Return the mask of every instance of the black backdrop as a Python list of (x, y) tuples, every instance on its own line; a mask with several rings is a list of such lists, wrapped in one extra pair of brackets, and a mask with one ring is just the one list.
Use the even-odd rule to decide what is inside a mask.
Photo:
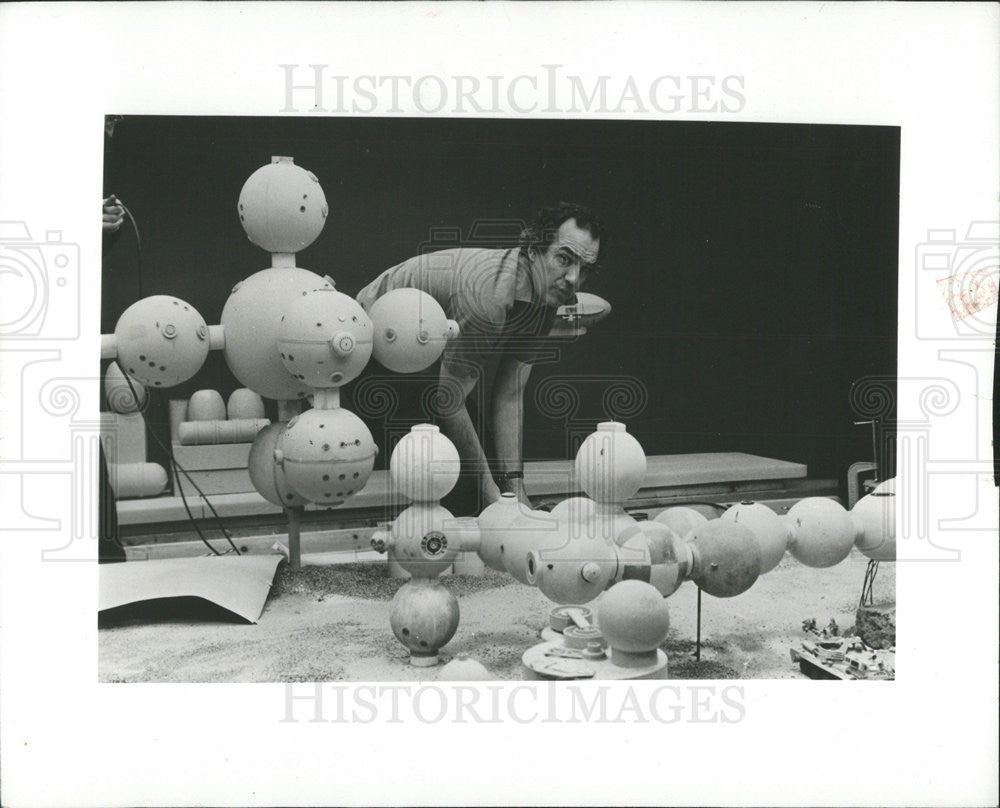
[[(120, 312), (141, 296), (172, 293), (195, 305), (209, 323), (217, 323), (233, 284), (270, 264), (268, 255), (248, 241), (237, 219), (236, 201), (245, 178), (275, 155), (287, 155), (319, 177), (331, 212), (321, 237), (298, 256), (298, 265), (335, 278), (338, 290), (353, 295), (380, 271), (418, 252), (436, 233), (457, 228), (467, 240), (479, 220), (525, 219), (541, 206), (560, 200), (587, 203), (605, 217), (609, 230), (602, 274), (585, 288), (611, 301), (613, 313), (586, 336), (562, 347), (559, 363), (536, 366), (527, 395), (526, 459), (565, 458), (568, 433), (583, 434), (609, 415), (621, 415), (649, 454), (739, 450), (808, 464), (811, 476), (842, 478), (849, 463), (871, 458), (871, 437), (848, 402), (852, 382), (869, 375), (896, 377), (899, 129), (883, 127), (669, 122), (350, 118), (125, 117), (106, 146), (104, 195), (114, 192), (138, 220), (143, 256), (128, 225), (104, 261), (101, 331), (110, 332)], [(205, 386), (227, 393), (239, 386), (216, 351), (193, 381), (166, 394), (183, 397)], [(154, 428), (166, 429), (163, 401), (151, 413)], [(566, 384), (576, 391), (579, 401), (567, 410)]]

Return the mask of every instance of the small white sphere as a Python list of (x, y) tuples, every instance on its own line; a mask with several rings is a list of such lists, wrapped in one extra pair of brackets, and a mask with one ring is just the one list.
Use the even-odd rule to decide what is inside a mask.
[(296, 253), (311, 244), (321, 233), (328, 213), (327, 200), (315, 174), (295, 165), (291, 157), (273, 157), (271, 163), (256, 170), (246, 181), (239, 196), (238, 213), (241, 223), (252, 243), (271, 253)]
[(209, 337), (207, 324), (193, 306), (178, 298), (166, 295), (156, 295), (139, 300), (126, 309), (117, 322), (114, 333), (117, 349), (117, 359), (127, 374), (149, 386), (158, 387), (170, 387), (180, 384), (194, 376), (204, 363), (209, 351)]
[(281, 400), (303, 399), (312, 389), (291, 374), (282, 362), (277, 344), (282, 315), (294, 301), (316, 289), (333, 289), (332, 284), (314, 273), (297, 267), (273, 267), (256, 273), (236, 285), (226, 303), (221, 315), (225, 339), (224, 355), (229, 368), (241, 383), (264, 397)]
[(415, 501), (437, 501), (450, 492), (458, 480), (461, 464), (459, 453), (453, 443), (441, 433), (438, 426), (429, 424), (417, 424), (397, 443), (390, 458), (390, 478), (394, 487), (405, 496)]
[(626, 580), (616, 584), (607, 591), (597, 607), (597, 618), (600, 629), (612, 649), (633, 653), (646, 653), (655, 650), (668, 636), (670, 625), (669, 609), (662, 595), (650, 584), (636, 580)]
[(850, 513), (855, 522), (857, 531), (856, 546), (866, 557), (878, 561), (896, 561), (896, 527), (895, 518), (896, 496), (890, 491), (881, 492), (877, 490), (859, 500)]
[(763, 503), (743, 502), (729, 508), (720, 518), (724, 520), (736, 522), (748, 527), (758, 540), (761, 552), (761, 575), (776, 568), (787, 548), (788, 534), (781, 517)]
[(327, 410), (310, 409), (292, 419), (279, 440), (275, 453), (276, 458), (283, 468), (288, 486), (303, 498), (319, 504), (338, 505), (364, 487), (373, 469), (377, 448), (369, 430), (359, 417), (343, 408)]
[(433, 297), (420, 290), (411, 288), (402, 288), (389, 291), (374, 301), (368, 312), (374, 325), (374, 339), (373, 354), (376, 360), (389, 369), (399, 373), (409, 373), (421, 371), (433, 364), (443, 352), (447, 341), (459, 333), (456, 321), (448, 320), (443, 309)]
[(801, 500), (792, 507), (784, 518), (792, 531), (788, 546), (789, 551), (794, 557), (807, 566), (818, 568), (834, 566), (848, 557), (856, 539), (856, 527), (848, 512), (836, 501), (820, 497), (812, 497)]
[(319, 288), (295, 298), (282, 313), (276, 341), (280, 358), (288, 372), (304, 384), (317, 388), (334, 388), (348, 383), (360, 375), (371, 356), (373, 348), (373, 329), (371, 320), (360, 304), (354, 299), (331, 288)]
[(597, 430), (586, 438), (578, 451), (575, 461), (575, 471), (578, 482), (589, 497), (600, 503), (623, 503), (637, 492), (645, 479), (647, 465), (645, 455), (639, 442), (627, 432), (624, 424), (616, 422), (605, 422), (598, 425)]

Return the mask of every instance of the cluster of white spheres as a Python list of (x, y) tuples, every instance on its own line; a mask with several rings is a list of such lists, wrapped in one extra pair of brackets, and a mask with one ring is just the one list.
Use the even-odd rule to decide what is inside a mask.
[[(362, 488), (370, 476), (378, 449), (368, 428), (357, 416), (338, 407), (339, 399), (326, 393), (357, 379), (373, 356), (384, 365), (399, 372), (416, 372), (430, 366), (441, 354), (447, 340), (457, 335), (458, 327), (431, 296), (417, 289), (400, 289), (382, 296), (367, 312), (356, 300), (336, 290), (333, 280), (296, 265), (296, 254), (318, 239), (330, 211), (317, 177), (287, 157), (275, 157), (252, 173), (240, 190), (236, 212), (250, 242), (271, 254), (271, 265), (236, 284), (224, 305), (219, 326), (209, 327), (193, 306), (178, 298), (161, 294), (140, 300), (123, 313), (112, 336), (105, 337), (101, 356), (115, 357), (125, 373), (141, 386), (166, 388), (186, 382), (200, 370), (211, 348), (221, 348), (229, 369), (244, 387), (264, 397), (286, 402), (312, 398), (314, 407), (285, 424), (272, 425), (258, 433), (251, 448), (249, 467), (252, 483), (265, 499), (289, 508), (312, 502), (337, 505)], [(425, 480), (400, 471), (398, 484), (417, 498), (429, 497), (450, 479), (452, 459), (434, 461), (434, 472)]]

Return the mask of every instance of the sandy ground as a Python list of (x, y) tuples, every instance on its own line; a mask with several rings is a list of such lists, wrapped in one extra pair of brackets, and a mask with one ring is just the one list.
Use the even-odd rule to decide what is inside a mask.
[[(395, 640), (389, 625), (389, 601), (402, 582), (384, 576), (384, 562), (362, 562), (329, 566), (308, 566), (294, 573), (282, 564), (258, 625), (252, 625), (199, 601), (156, 603), (102, 615), (99, 634), (99, 679), (103, 682), (256, 682), (433, 680), (437, 670), (410, 667), (406, 650)], [(770, 679), (805, 678), (791, 662), (788, 649), (803, 637), (801, 621), (814, 617), (821, 628), (833, 617), (842, 629), (852, 627), (868, 559), (853, 551), (849, 559), (830, 569), (808, 569), (789, 556), (744, 594), (727, 600), (702, 595), (702, 660), (695, 661), (697, 589), (688, 581), (669, 599), (672, 627), (663, 648), (668, 657), (671, 679)], [(485, 577), (446, 576), (442, 580), (460, 600), (461, 621), (454, 639), (440, 652), (443, 662), (464, 651), (484, 664), (498, 679), (523, 679), (521, 656), (538, 638), (552, 604), (538, 590), (519, 584), (508, 576), (490, 572)], [(882, 564), (875, 585), (875, 603), (892, 603), (895, 598), (895, 564)]]

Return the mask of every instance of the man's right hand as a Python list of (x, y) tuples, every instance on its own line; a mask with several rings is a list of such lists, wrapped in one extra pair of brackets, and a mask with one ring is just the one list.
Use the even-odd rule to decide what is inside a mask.
[(124, 219), (124, 209), (120, 204), (115, 196), (113, 195), (102, 200), (102, 230), (104, 235), (110, 235), (116, 233), (120, 228)]

